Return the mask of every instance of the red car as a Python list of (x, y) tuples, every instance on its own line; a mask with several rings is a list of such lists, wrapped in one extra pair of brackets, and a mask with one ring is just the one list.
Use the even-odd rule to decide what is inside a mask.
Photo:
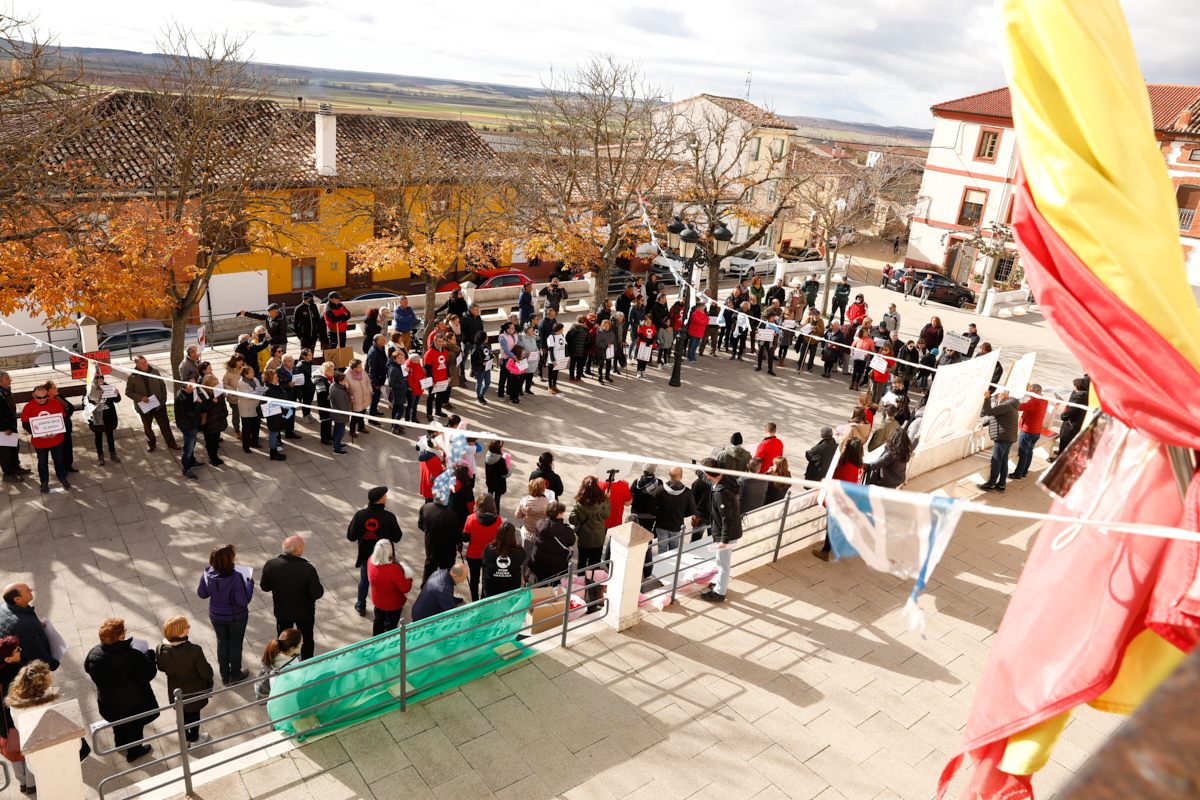
[(460, 287), (462, 283), (470, 282), (475, 284), (477, 289), (486, 289), (515, 286), (519, 286), (526, 283), (534, 283), (533, 279), (529, 278), (522, 272), (506, 268), (498, 269), (485, 269), (467, 273), (462, 276), (460, 281), (450, 281), (438, 287), (438, 292), (448, 292)]

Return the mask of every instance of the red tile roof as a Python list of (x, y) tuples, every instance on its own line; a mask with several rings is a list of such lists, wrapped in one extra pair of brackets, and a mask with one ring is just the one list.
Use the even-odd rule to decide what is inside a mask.
[(757, 106), (743, 99), (704, 94), (698, 96), (718, 105), (726, 111), (747, 121), (757, 126), (787, 130), (797, 130), (796, 126)]
[[(1175, 125), (1182, 111), (1200, 99), (1200, 86), (1156, 84), (1147, 84), (1155, 130), (1164, 132), (1181, 131)], [(939, 112), (962, 113), (1012, 120), (1011, 97), (1009, 88), (1005, 87), (934, 105), (930, 109), (936, 116)]]

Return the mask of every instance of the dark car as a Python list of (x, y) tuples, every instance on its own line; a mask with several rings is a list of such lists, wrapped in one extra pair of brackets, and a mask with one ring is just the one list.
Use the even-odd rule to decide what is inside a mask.
[(821, 260), (824, 257), (819, 249), (812, 248), (788, 247), (782, 249), (779, 254), (785, 261), (792, 262), (800, 262)]
[[(924, 281), (927, 277), (932, 276), (934, 283), (929, 299), (961, 308), (976, 301), (975, 293), (967, 287), (957, 284), (942, 274), (926, 270), (911, 270), (902, 275), (894, 275), (889, 278), (886, 284), (887, 288), (898, 291), (903, 291), (901, 280), (908, 275), (919, 284)], [(914, 293), (918, 293), (922, 290), (914, 288)]]

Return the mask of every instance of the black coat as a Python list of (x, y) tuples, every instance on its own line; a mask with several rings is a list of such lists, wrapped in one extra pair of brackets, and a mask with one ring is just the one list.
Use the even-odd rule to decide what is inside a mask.
[(189, 392), (181, 388), (176, 393), (174, 401), (174, 412), (176, 425), (181, 432), (201, 429), (201, 404), (196, 401), (195, 392)]
[[(1083, 408), (1065, 407), (1059, 417), (1063, 421), (1059, 433), (1059, 444), (1058, 453), (1062, 453), (1080, 431), (1087, 413)], [(1089, 398), (1089, 391), (1074, 391), (1068, 398), (1069, 402), (1087, 406)]]
[(448, 569), (454, 565), (461, 542), (462, 527), (455, 513), (449, 508), (435, 501), (426, 503), (421, 508), (418, 518), (418, 528), (424, 532), (426, 562), (433, 563), (438, 569)]
[(469, 313), (460, 316), (460, 328), (462, 335), (459, 340), (461, 343), (474, 345), (477, 333), (484, 331), (484, 322), (481, 316), (477, 317)]
[(372, 344), (367, 351), (365, 368), (374, 387), (384, 386), (387, 382), (388, 360), (384, 349)]
[(805, 453), (808, 464), (804, 477), (807, 480), (823, 480), (828, 473), (829, 468), (837, 454), (839, 447), (835, 438), (831, 437), (826, 439), (824, 438)]
[(569, 356), (579, 358), (585, 357), (590, 343), (590, 337), (585, 325), (579, 324), (574, 324), (566, 334), (567, 351)]
[(246, 317), (264, 321), (264, 325), (271, 345), (287, 345), (288, 321), (282, 312), (277, 313), (273, 318), (268, 314), (263, 314), (252, 312), (246, 312)]
[(698, 477), (710, 486), (710, 533), (714, 543), (726, 543), (736, 541), (742, 537), (741, 511), (738, 498), (740, 490), (737, 480), (729, 475), (722, 475), (717, 483), (713, 483), (703, 472), (698, 472)]
[(203, 425), (205, 433), (220, 433), (228, 428), (228, 418), (229, 410), (225, 397), (207, 398), (200, 405), (205, 416)]
[[(156, 658), (153, 650), (142, 653), (132, 647), (132, 639), (126, 639), (112, 644), (101, 644), (92, 648), (85, 660), (84, 668), (97, 687), (99, 713), (106, 721), (113, 722), (158, 708), (159, 704), (153, 692), (152, 682), (157, 673)], [(151, 722), (159, 716), (155, 713), (139, 720), (143, 724)]]
[(503, 456), (492, 462), (488, 462), (485, 455), (485, 473), (486, 487), (489, 493), (495, 493), (504, 494), (507, 490), (507, 478), (510, 473)]
[(564, 487), (560, 476), (551, 469), (545, 471), (539, 468), (534, 470), (530, 473), (529, 482), (542, 477), (546, 482), (547, 488), (554, 492), (556, 501), (563, 502)]
[[(287, 420), (285, 416), (289, 409), (282, 408), (279, 413), (266, 417), (268, 431), (277, 432), (284, 431), (287, 426)], [(288, 393), (280, 384), (269, 384), (263, 397), (269, 399), (286, 401), (290, 400)], [(266, 411), (265, 403), (259, 407), (264, 415)]]
[[(89, 423), (90, 429), (94, 431), (115, 431), (118, 425), (119, 417), (115, 406), (122, 400), (119, 391), (117, 396), (109, 398), (101, 398), (101, 402), (96, 405), (92, 413)], [(59, 397), (60, 403), (64, 403), (64, 399)]]
[[(183, 698), (205, 693), (211, 688), (214, 674), (201, 646), (186, 640), (178, 644), (161, 643), (156, 649), (158, 670), (167, 676), (168, 684), (168, 700), (173, 702), (175, 689), (182, 690)], [(209, 702), (206, 697), (189, 703), (185, 702), (183, 707), (185, 712), (198, 712)]]
[(356, 512), (348, 527), (347, 539), (352, 542), (358, 542), (358, 553), (355, 566), (360, 567), (369, 559), (378, 541), (383, 540), (399, 542), (403, 535), (396, 516), (379, 504), (371, 504)]
[(537, 522), (530, 555), (529, 568), (540, 581), (556, 576), (566, 571), (569, 558), (576, 540), (574, 532), (560, 519), (545, 518)]
[(315, 619), (315, 604), (325, 591), (314, 566), (300, 556), (282, 554), (267, 561), (263, 567), (259, 588), (263, 591), (272, 593), (274, 614), (278, 619), (304, 620)]
[(305, 302), (296, 308), (293, 319), (293, 329), (295, 333), (302, 341), (316, 339), (324, 342), (326, 338), (326, 328), (323, 316), (317, 304)]
[(7, 431), (15, 431), (19, 430), (19, 419), (15, 409), (15, 401), (12, 394), (9, 390), (0, 387), (0, 432)]

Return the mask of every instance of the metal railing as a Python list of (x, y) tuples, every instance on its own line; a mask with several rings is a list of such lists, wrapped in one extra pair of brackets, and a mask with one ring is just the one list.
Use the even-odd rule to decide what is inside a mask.
[[(390, 637), (398, 637), (399, 651), (313, 680), (301, 686), (228, 709), (191, 724), (184, 723), (184, 705), (254, 685), (258, 678), (186, 697), (176, 689), (172, 703), (125, 719), (98, 725), (92, 732), (92, 746), (97, 757), (118, 752), (116, 747), (104, 749), (99, 738), (104, 729), (173, 711), (175, 722), (172, 728), (124, 745), (121, 750), (174, 736), (180, 750), (101, 779), (97, 789), (102, 800), (120, 779), (178, 759), (182, 773), (123, 797), (128, 800), (181, 781), (190, 796), (195, 776), (245, 756), (278, 745), (286, 739), (302, 740), (391, 707), (405, 712), (410, 694), (423, 694), (482, 666), (512, 662), (510, 654), (495, 654), (482, 661), (474, 661), (427, 684), (414, 687), (408, 683), (412, 654), (495, 622), (548, 605), (563, 604), (562, 611), (537, 620), (535, 615), (515, 632), (493, 637), (418, 666), (422, 672), (437, 664), (516, 638), (525, 650), (556, 639), (558, 646), (567, 647), (569, 634), (606, 617), (591, 610), (604, 608), (608, 598), (587, 599), (589, 586), (604, 585), (605, 581), (592, 582), (595, 570), (611, 574), (612, 560), (577, 567), (574, 553), (570, 556), (566, 572), (524, 588), (531, 589), (563, 587), (565, 591), (410, 648), (408, 634), (426, 625), (478, 610), (479, 606), (511, 595), (497, 595), (417, 623), (400, 623), (396, 630), (308, 660), (298, 666), (306, 667), (371, 647)], [(399, 688), (385, 699), (343, 715), (249, 749), (238, 748), (235, 754), (194, 769), (186, 738), (187, 730), (237, 714), (278, 699), (387, 662), (398, 662), (399, 672), (280, 717), (254, 724), (210, 741), (204, 746), (210, 748), (233, 739), (271, 729), (370, 690), (394, 686)], [(764, 565), (778, 560), (783, 550), (825, 532), (825, 512), (817, 503), (817, 490), (806, 490), (744, 515), (743, 535), (733, 550), (732, 568), (743, 568), (759, 560)], [(652, 539), (647, 547), (662, 545), (672, 548), (647, 560), (651, 576), (643, 578), (643, 588), (652, 580), (661, 580), (662, 588), (642, 597), (643, 604), (668, 594), (673, 603), (679, 592), (703, 579), (694, 577), (681, 582), (681, 575), (716, 561), (716, 554), (708, 549), (708, 525), (658, 540)], [(544, 625), (561, 619), (561, 625), (549, 632)], [(584, 586), (575, 587), (575, 578), (583, 578)], [(572, 598), (580, 603), (572, 609)]]
[(1195, 209), (1179, 209), (1179, 230), (1182, 232), (1186, 232), (1191, 229), (1194, 219), (1196, 211)]

